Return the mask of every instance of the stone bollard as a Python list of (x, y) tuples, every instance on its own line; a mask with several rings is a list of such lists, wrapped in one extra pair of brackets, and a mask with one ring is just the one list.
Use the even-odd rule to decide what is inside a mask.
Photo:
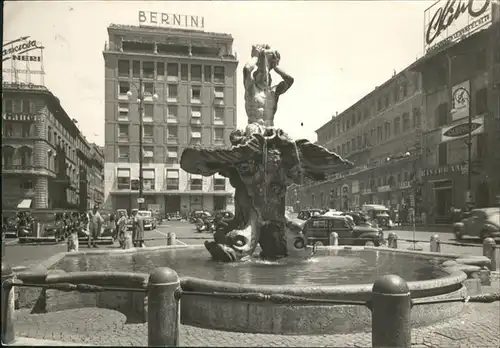
[(128, 231), (126, 231), (124, 240), (125, 238), (123, 245), (123, 249), (130, 249), (134, 247), (132, 237), (132, 232)]
[(398, 238), (396, 233), (394, 232), (390, 232), (388, 235), (387, 239), (388, 243), (388, 247), (391, 248), (397, 249), (398, 248), (398, 244), (397, 240)]
[(148, 346), (179, 346), (180, 310), (180, 305), (179, 300), (175, 297), (175, 293), (180, 287), (180, 281), (177, 273), (172, 269), (164, 267), (160, 267), (155, 269), (150, 275), (148, 283), (147, 303), (148, 309)]
[(436, 235), (431, 236), (430, 241), (430, 252), (434, 252), (438, 253), (441, 252), (440, 244), (440, 240), (439, 235), (435, 234)]
[(497, 270), (496, 261), (496, 243), (494, 239), (492, 238), (485, 238), (483, 242), (483, 256), (488, 257), (491, 261), (490, 269), (491, 271), (495, 271)]
[(169, 232), (168, 234), (167, 245), (176, 245), (176, 234), (173, 232)]
[(390, 348), (394, 347), (403, 348), (410, 348), (411, 344), (411, 296), (409, 288), (405, 280), (396, 275), (385, 275), (376, 280), (373, 286), (372, 291), (371, 309), (372, 313), (372, 347), (377, 348)]
[(15, 340), (14, 320), (15, 298), (15, 291), (13, 286), (4, 286), (4, 282), (13, 280), (15, 278), (15, 274), (11, 268), (6, 263), (2, 262), (1, 275), (2, 286), (1, 291), (1, 341), (2, 345), (6, 345), (13, 344)]
[(338, 234), (335, 232), (331, 232), (329, 238), (329, 245), (332, 246), (338, 246)]

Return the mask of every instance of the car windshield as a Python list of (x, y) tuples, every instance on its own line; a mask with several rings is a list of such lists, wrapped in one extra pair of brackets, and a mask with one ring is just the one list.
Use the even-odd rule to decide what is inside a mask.
[(138, 211), (138, 213), (137, 214), (142, 217), (151, 217), (151, 212), (149, 211)]
[(496, 208), (494, 208), (486, 210), (486, 214), (489, 221), (490, 220), (498, 224), (500, 224), (500, 209)]

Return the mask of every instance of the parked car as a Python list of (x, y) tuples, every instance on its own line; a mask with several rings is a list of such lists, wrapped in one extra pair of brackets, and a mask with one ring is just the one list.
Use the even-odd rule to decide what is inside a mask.
[(459, 240), (465, 236), (478, 237), (482, 240), (489, 237), (500, 237), (500, 208), (496, 207), (487, 208), (474, 209), (461, 221), (453, 224), (453, 229), (456, 239)]
[(160, 225), (162, 224), (162, 219), (163, 221), (162, 215), (161, 215), (159, 210), (157, 209), (152, 209), (151, 211), (153, 216), (155, 220), (156, 225), (155, 228)]
[(314, 216), (305, 222), (303, 233), (309, 245), (313, 245), (318, 242), (320, 242), (324, 245), (329, 245), (329, 237), (332, 232), (336, 232), (338, 235), (338, 241), (339, 245), (372, 245), (379, 246), (385, 243), (383, 231), (381, 229), (370, 226), (356, 226), (350, 219), (345, 216), (339, 215), (324, 216)]
[(10, 238), (8, 237), (15, 238), (17, 237), (17, 211), (15, 210), (6, 210), (2, 211), (2, 233), (3, 231), (5, 237)]
[(152, 212), (147, 210), (139, 210), (137, 213), (138, 217), (143, 220), (143, 224), (144, 230), (152, 230), (156, 228), (156, 222), (152, 215)]
[(189, 221), (192, 223), (198, 223), (198, 219), (203, 219), (212, 215), (211, 213), (205, 210), (195, 210), (190, 214), (189, 219)]
[(166, 218), (169, 221), (178, 221), (182, 220), (182, 217), (179, 212), (175, 212), (177, 213), (167, 213)]
[(306, 210), (301, 210), (298, 215), (297, 218), (301, 220), (307, 220), (312, 217), (314, 216), (318, 216), (324, 213), (321, 209), (308, 209)]
[(377, 223), (378, 226), (384, 229), (391, 229), (394, 225), (393, 221), (390, 218), (389, 214), (390, 210), (386, 207), (382, 205), (374, 204), (366, 204), (362, 206), (361, 211), (365, 214), (369, 216), (373, 221)]
[(349, 216), (353, 219), (354, 224), (357, 226), (370, 226), (375, 228), (379, 228), (376, 222), (370, 219), (370, 217), (366, 215), (361, 212), (344, 212), (346, 213), (342, 213), (342, 215)]

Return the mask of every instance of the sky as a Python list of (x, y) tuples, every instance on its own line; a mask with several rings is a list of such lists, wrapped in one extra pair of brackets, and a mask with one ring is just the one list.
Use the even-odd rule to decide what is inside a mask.
[[(283, 129), (294, 138), (317, 139), (315, 131), (330, 119), (336, 112), (340, 113), (390, 78), (395, 70), (399, 72), (423, 54), (423, 30), (424, 10), (433, 3), (428, 1), (248, 1), (244, 2), (142, 1), (22, 1), (4, 2), (4, 42), (23, 36), (30, 36), (44, 45), (45, 84), (60, 100), (63, 107), (71, 118), (75, 118), (87, 139), (100, 145), (104, 145), (104, 63), (102, 51), (107, 40), (107, 27), (110, 23), (139, 25), (138, 14), (139, 10), (205, 16), (205, 31), (230, 33), (234, 39), (233, 49), (237, 54), (239, 62), (237, 74), (241, 75), (243, 66), (250, 57), (252, 44), (268, 43), (281, 54), (280, 67), (295, 78), (295, 84), (281, 99), (275, 119), (275, 126)], [(244, 105), (242, 79), (238, 76), (237, 103), (238, 128), (244, 128), (247, 123)], [(280, 79), (273, 75), (273, 85)]]

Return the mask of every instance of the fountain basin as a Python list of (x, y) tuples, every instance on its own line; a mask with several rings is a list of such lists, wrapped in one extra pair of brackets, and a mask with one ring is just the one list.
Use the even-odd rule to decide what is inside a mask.
[[(127, 284), (131, 287), (146, 286), (149, 271), (159, 266), (171, 267), (180, 274), (183, 291), (279, 294), (291, 295), (319, 299), (369, 301), (374, 280), (385, 274), (398, 274), (408, 281), (414, 302), (436, 299), (466, 296), (467, 290), (462, 284), (468, 276), (457, 267), (446, 267), (441, 265), (449, 260), (460, 261), (460, 256), (370, 247), (322, 247), (312, 259), (298, 259), (290, 258), (271, 263), (258, 260), (238, 263), (218, 263), (211, 261), (203, 246), (176, 246), (172, 247), (158, 247), (127, 250), (92, 250), (74, 253), (61, 253), (44, 262), (42, 266), (46, 271), (44, 282), (64, 282), (122, 286)], [(286, 334), (327, 334), (367, 331), (371, 330), (371, 313), (367, 307), (325, 304), (286, 304), (189, 295), (181, 298), (181, 320), (183, 324), (219, 330), (242, 332)], [(56, 290), (44, 291), (45, 310), (50, 311), (86, 306), (95, 306), (123, 310), (134, 310), (146, 320), (145, 309), (145, 294), (114, 292), (95, 294), (63, 293)], [(415, 306), (412, 310), (412, 325), (416, 327), (431, 324), (460, 314), (464, 304), (460, 303)], [(29, 274), (29, 270), (18, 274), (21, 279)], [(471, 258), (474, 264), (481, 263), (480, 258)]]

